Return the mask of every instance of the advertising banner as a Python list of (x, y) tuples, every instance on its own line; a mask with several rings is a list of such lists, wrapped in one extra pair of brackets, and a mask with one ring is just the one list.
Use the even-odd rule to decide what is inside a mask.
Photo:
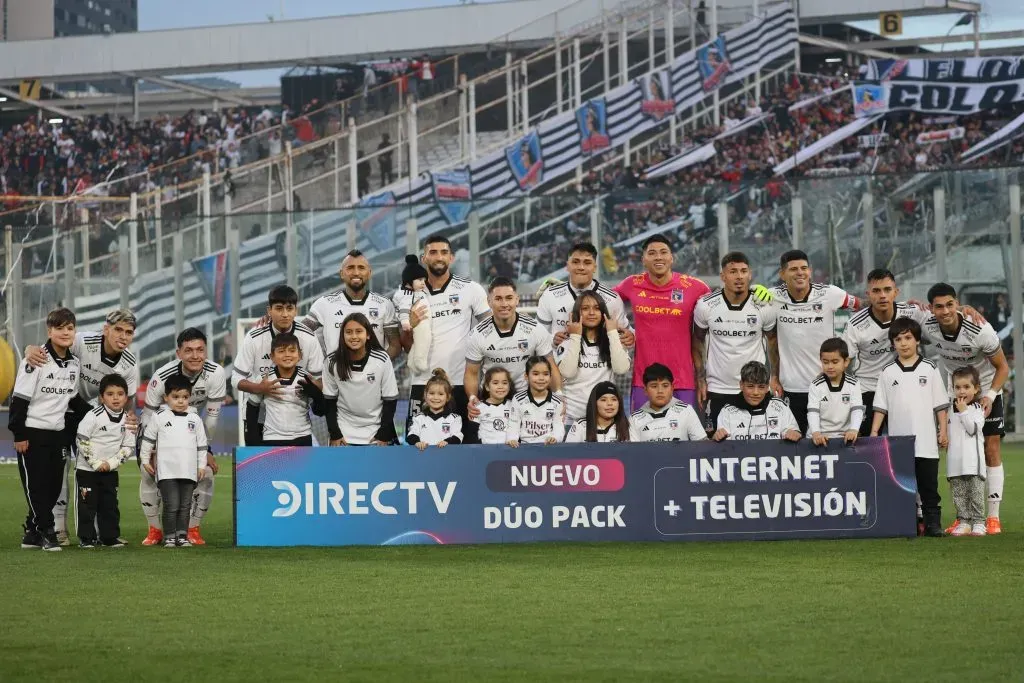
[(822, 449), (805, 440), (797, 444), (778, 442), (567, 444), (552, 446), (458, 446), (421, 452), (412, 448), (372, 449), (304, 448), (241, 448), (236, 451), (236, 543), (241, 546), (461, 544), (551, 541), (625, 541), (888, 537), (916, 535), (913, 437), (862, 439), (850, 448), (835, 440)]

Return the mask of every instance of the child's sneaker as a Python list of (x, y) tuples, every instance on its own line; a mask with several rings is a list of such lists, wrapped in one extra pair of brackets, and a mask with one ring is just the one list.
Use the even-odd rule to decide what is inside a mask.
[(96, 548), (96, 542), (92, 540), (81, 540), (79, 544), (80, 548), (87, 549)]
[(952, 536), (959, 536), (957, 537), (967, 536), (971, 534), (972, 529), (971, 525), (964, 521), (957, 521), (951, 528), (951, 530), (947, 530), (947, 533)]
[(177, 538), (176, 543), (177, 547), (191, 547), (192, 543), (188, 539), (188, 538), (183, 536)]
[(970, 536), (986, 536), (987, 534), (986, 525), (980, 522), (973, 525), (971, 529)]
[(167, 538), (164, 542), (163, 544), (165, 548), (172, 548), (176, 547), (175, 539), (171, 538)]

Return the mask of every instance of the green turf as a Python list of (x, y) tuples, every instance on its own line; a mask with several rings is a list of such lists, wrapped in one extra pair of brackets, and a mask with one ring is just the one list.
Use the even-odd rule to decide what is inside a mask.
[(203, 530), (213, 547), (173, 550), (138, 547), (145, 528), (137, 502), (137, 475), (129, 470), (122, 478), (123, 529), (134, 547), (45, 553), (17, 549), (24, 505), (14, 466), (0, 466), (0, 681), (297, 681), (330, 676), (330, 680), (499, 681), (753, 681), (1022, 681), (1021, 623), (1024, 618), (1023, 448), (1007, 448), (1005, 532), (1001, 537), (915, 540), (414, 547), (342, 549), (231, 549), (229, 477), (221, 473), (215, 505)]

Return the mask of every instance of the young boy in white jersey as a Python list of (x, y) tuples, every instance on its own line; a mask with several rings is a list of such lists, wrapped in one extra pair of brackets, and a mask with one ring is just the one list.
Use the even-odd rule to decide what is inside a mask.
[(697, 441), (707, 439), (707, 434), (705, 428), (693, 407), (675, 398), (673, 393), (674, 377), (672, 372), (666, 365), (654, 363), (645, 368), (642, 378), (645, 393), (648, 400), (641, 409), (633, 412), (629, 419), (630, 441), (637, 442), (672, 441)]
[[(302, 353), (297, 337), (290, 333), (282, 333), (275, 336), (271, 344), (271, 359), (275, 365), (269, 378), (279, 380), (279, 391), (265, 396), (253, 395), (247, 398), (245, 425), (247, 429), (260, 430), (246, 436), (246, 445), (275, 446), (312, 446), (312, 425), (309, 414), (310, 410), (317, 415), (323, 415), (325, 410), (324, 396), (320, 387), (301, 367)], [(264, 409), (264, 423), (258, 422), (261, 405)]]
[(835, 337), (823, 342), (820, 352), (822, 372), (811, 384), (808, 395), (808, 435), (816, 446), (825, 446), (830, 438), (842, 438), (847, 445), (856, 441), (863, 418), (864, 407), (860, 387), (856, 378), (846, 373), (851, 361), (849, 357), (849, 348), (843, 339)]
[(135, 427), (128, 424), (127, 410), (129, 386), (124, 378), (116, 374), (107, 374), (100, 381), (98, 389), (100, 405), (86, 414), (78, 425), (76, 439), (77, 460), (76, 473), (78, 535), (81, 548), (92, 548), (99, 544), (109, 547), (123, 547), (124, 543), (120, 539), (120, 518), (117, 494), (119, 482), (118, 468), (135, 454)]
[(801, 438), (798, 422), (785, 401), (771, 396), (769, 383), (770, 374), (766, 365), (757, 361), (750, 361), (741, 368), (741, 387), (740, 400), (724, 406), (719, 414), (716, 431), (711, 438), (716, 441), (729, 440), (754, 440), (779, 439), (795, 442)]
[(160, 409), (146, 426), (141, 448), (140, 459), (146, 472), (155, 477), (162, 498), (164, 547), (187, 547), (191, 545), (188, 539), (188, 528), (193, 492), (197, 482), (204, 478), (207, 452), (207, 436), (202, 422), (197, 414), (189, 409), (191, 385), (188, 379), (181, 375), (172, 375), (165, 382), (165, 407)]
[(871, 436), (878, 436), (883, 419), (888, 418), (888, 435), (893, 436), (915, 436), (915, 468), (920, 506), (918, 515), (919, 535), (942, 536), (940, 497), (938, 489), (939, 446), (947, 446), (947, 410), (949, 404), (940, 373), (932, 362), (920, 356), (921, 326), (913, 319), (903, 317), (893, 321), (889, 330), (889, 337), (897, 354), (897, 359), (885, 367), (880, 375), (874, 399)]

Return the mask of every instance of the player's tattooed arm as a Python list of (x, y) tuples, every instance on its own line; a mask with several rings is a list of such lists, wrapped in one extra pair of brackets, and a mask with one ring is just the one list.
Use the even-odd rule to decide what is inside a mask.
[(767, 344), (768, 355), (771, 373), (770, 386), (774, 396), (781, 397), (783, 393), (779, 377), (780, 359), (777, 330), (772, 330), (765, 332), (765, 337)]
[(312, 315), (308, 315), (300, 322), (314, 332), (317, 331), (321, 326), (320, 322)]
[(691, 339), (691, 354), (697, 386), (697, 396), (698, 402), (702, 407), (706, 403), (707, 397), (707, 392), (706, 369), (705, 363), (708, 329), (693, 325)]

